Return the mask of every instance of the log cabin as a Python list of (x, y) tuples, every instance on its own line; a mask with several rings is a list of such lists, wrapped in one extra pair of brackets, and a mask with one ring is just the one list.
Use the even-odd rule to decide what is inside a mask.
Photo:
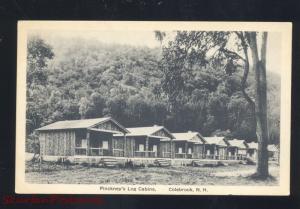
[(205, 147), (206, 153), (205, 158), (210, 159), (214, 159), (223, 160), (227, 159), (227, 149), (229, 145), (229, 144), (225, 138), (223, 137), (219, 137), (215, 136), (213, 137), (204, 137), (204, 138), (206, 142)]
[(248, 145), (245, 141), (246, 140), (231, 139), (233, 140), (227, 140), (228, 144), (229, 142), (228, 151), (228, 159), (233, 160), (243, 160), (247, 157), (247, 153)]
[(257, 153), (258, 147), (258, 143), (253, 141), (254, 142), (248, 143), (247, 142), (248, 146), (247, 153), (247, 157), (248, 157), (255, 161), (257, 160)]
[(269, 144), (267, 148), (268, 150), (268, 152), (269, 160), (274, 161), (280, 162), (279, 161), (279, 154), (280, 154), (279, 150), (279, 146), (274, 144)]
[(188, 131), (189, 132), (179, 133), (172, 133), (175, 138), (173, 140), (173, 144), (175, 151), (175, 158), (202, 159), (205, 157), (205, 144), (206, 142), (204, 138), (200, 133), (196, 132)]
[[(114, 156), (119, 157), (124, 156), (124, 146), (123, 144), (125, 134), (130, 132), (126, 128), (110, 117), (103, 118), (75, 120), (59, 121), (45, 126), (38, 129), (40, 146), (40, 153), (43, 159), (55, 160), (66, 157), (71, 158), (75, 156)], [(123, 139), (113, 139), (113, 134), (122, 134)]]
[[(126, 134), (125, 143), (125, 147), (126, 153), (125, 157), (132, 158), (171, 158), (173, 150), (172, 149), (172, 141), (174, 137), (165, 127), (156, 125), (148, 127), (136, 127), (126, 128), (130, 132)], [(123, 138), (122, 134), (114, 134), (114, 138), (118, 140)]]
[[(249, 143), (249, 145), (242, 140), (227, 140), (223, 137), (203, 137), (199, 132), (170, 133), (165, 127), (156, 125), (145, 127), (138, 127), (126, 128), (115, 120), (109, 117), (103, 118), (59, 121), (37, 129), (39, 136), (41, 157), (45, 160), (56, 160), (60, 158), (77, 159), (102, 159), (105, 157), (114, 157), (127, 160), (131, 158), (141, 159), (172, 158), (196, 159), (233, 160), (241, 160), (249, 157), (256, 158), (257, 152), (257, 143)], [(279, 159), (279, 148), (274, 145), (268, 145), (269, 156), (273, 159)]]
[[(267, 147), (269, 160), (274, 161), (275, 161), (279, 162), (279, 158), (280, 154), (279, 150), (280, 150), (278, 145), (273, 144), (269, 144)], [(258, 143), (256, 142), (250, 142), (252, 143), (247, 143), (248, 147), (247, 152), (247, 156), (255, 161), (257, 161), (258, 149)]]

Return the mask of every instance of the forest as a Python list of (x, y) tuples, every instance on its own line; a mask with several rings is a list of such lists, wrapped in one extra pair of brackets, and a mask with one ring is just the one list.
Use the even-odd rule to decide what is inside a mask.
[[(27, 150), (31, 150), (37, 136), (34, 130), (40, 127), (57, 121), (110, 116), (114, 118), (126, 127), (141, 126), (163, 125), (173, 132), (198, 131), (204, 136), (222, 135), (231, 138), (244, 139), (248, 142), (256, 140), (256, 127), (255, 116), (241, 91), (241, 83), (242, 75), (238, 65), (227, 65), (225, 70), (220, 63), (210, 63), (200, 64), (196, 62), (190, 63), (185, 71), (177, 71), (176, 65), (170, 67), (176, 68), (171, 74), (165, 70), (166, 63), (170, 69), (169, 61), (172, 60), (171, 46), (152, 48), (113, 44), (106, 44), (95, 40), (58, 38), (50, 43), (38, 36), (32, 36), (28, 39), (27, 58), (27, 97), (26, 116)], [(279, 143), (280, 109), (280, 76), (267, 70), (268, 110), (269, 142), (274, 143)], [(247, 93), (254, 96), (254, 74), (250, 71), (247, 83)], [(171, 83), (170, 77), (176, 78), (176, 83)]]

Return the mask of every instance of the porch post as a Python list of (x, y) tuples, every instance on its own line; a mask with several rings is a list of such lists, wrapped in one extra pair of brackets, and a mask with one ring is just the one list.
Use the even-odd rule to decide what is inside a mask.
[(149, 157), (149, 154), (148, 156), (149, 153), (148, 154), (149, 149), (149, 138), (147, 135), (145, 143), (145, 157)]
[(113, 156), (113, 136), (111, 133), (111, 136), (108, 141), (108, 154), (109, 156)]
[(87, 142), (87, 146), (86, 155), (90, 155), (90, 133), (88, 129), (87, 131), (86, 138)]
[(229, 158), (229, 153), (228, 155), (229, 151), (229, 147), (227, 147), (226, 150), (226, 160), (230, 159)]
[(221, 160), (222, 160), (224, 149), (224, 147), (219, 147), (218, 151), (219, 149), (219, 154), (218, 152), (219, 156), (218, 159)]
[(128, 157), (127, 148), (126, 149), (127, 145), (127, 141), (126, 134), (124, 134), (124, 140), (123, 149), (123, 153), (124, 157)]
[(172, 138), (170, 141), (170, 157), (173, 159), (175, 155), (174, 151), (176, 150), (172, 148), (175, 146)]
[(187, 158), (188, 148), (188, 142), (186, 140), (185, 145), (185, 158)]
[(217, 152), (216, 148), (216, 144), (214, 144), (213, 149), (213, 159), (216, 159), (216, 150)]
[(196, 159), (199, 158), (199, 155), (195, 155), (196, 152), (197, 154), (199, 150), (196, 144), (194, 143), (192, 143), (192, 159)]

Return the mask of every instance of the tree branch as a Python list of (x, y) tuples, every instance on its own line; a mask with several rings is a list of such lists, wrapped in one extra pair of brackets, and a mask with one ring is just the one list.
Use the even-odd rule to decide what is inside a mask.
[(226, 50), (225, 46), (222, 46), (219, 50), (224, 53), (230, 55), (228, 56), (233, 56), (237, 58), (242, 60), (242, 61), (246, 62), (246, 60), (241, 56), (235, 52), (227, 49)]
[(246, 40), (244, 35), (243, 32), (235, 32), (238, 37), (240, 38), (241, 42), (241, 43), (245, 57), (245, 67), (241, 83), (242, 92), (245, 98), (248, 102), (252, 108), (255, 108), (255, 104), (253, 100), (246, 92), (246, 82), (248, 77), (249, 71), (249, 60), (247, 48), (248, 48)]

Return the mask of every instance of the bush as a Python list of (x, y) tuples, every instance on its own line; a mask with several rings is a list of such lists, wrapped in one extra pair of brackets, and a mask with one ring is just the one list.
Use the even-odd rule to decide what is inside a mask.
[(40, 146), (38, 138), (38, 136), (34, 133), (30, 135), (26, 138), (26, 152), (32, 153), (39, 154), (40, 150)]

